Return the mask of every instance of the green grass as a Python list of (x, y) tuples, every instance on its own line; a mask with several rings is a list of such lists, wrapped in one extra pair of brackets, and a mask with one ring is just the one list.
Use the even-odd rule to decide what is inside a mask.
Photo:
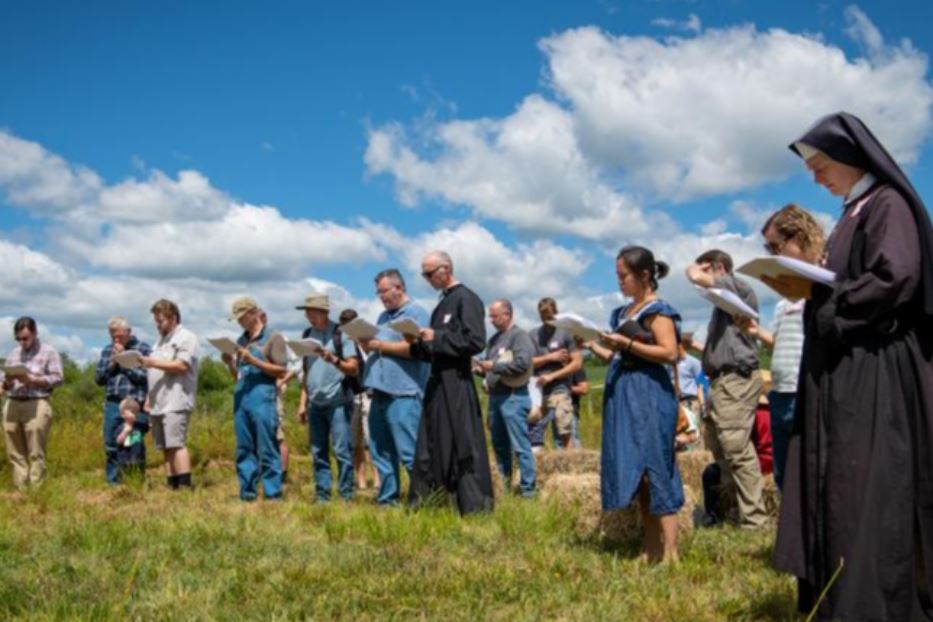
[[(401, 508), (376, 508), (367, 494), (350, 503), (313, 504), (309, 461), (304, 432), (293, 420), (287, 430), (295, 453), (285, 502), (240, 504), (232, 465), (233, 439), (230, 410), (201, 410), (193, 420), (191, 440), (197, 488), (192, 494), (165, 491), (157, 456), (151, 451), (149, 479), (112, 489), (103, 483), (98, 403), (77, 403), (74, 392), (61, 391), (56, 397), (50, 452), (50, 479), (41, 489), (22, 495), (13, 491), (5, 456), (0, 471), (0, 619), (161, 620), (408, 619), (483, 620), (794, 620), (794, 589), (792, 581), (768, 568), (773, 532), (748, 533), (729, 528), (698, 531), (681, 543), (682, 562), (672, 567), (647, 567), (636, 560), (637, 550), (610, 550), (575, 535), (573, 512), (540, 500), (499, 499), (495, 513), (462, 519), (447, 508), (411, 512)], [(597, 416), (583, 414), (584, 444), (598, 441)], [(222, 409), (230, 394), (215, 390), (201, 402)]]

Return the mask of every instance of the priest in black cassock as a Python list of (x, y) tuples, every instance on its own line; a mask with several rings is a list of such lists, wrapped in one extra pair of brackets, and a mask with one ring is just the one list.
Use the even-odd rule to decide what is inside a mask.
[(461, 515), (493, 508), (493, 490), (481, 412), (471, 369), (471, 358), (485, 348), (484, 304), (476, 294), (456, 280), (451, 257), (443, 251), (433, 251), (422, 259), (422, 275), (434, 289), (442, 292), (441, 299), (432, 314), (430, 328), (424, 328), (410, 347), (411, 357), (431, 362), (431, 371), (425, 393), (423, 409), (417, 440), (408, 501), (414, 505), (447, 500), (448, 495), (454, 496)]
[(812, 610), (826, 586), (830, 586), (818, 609), (819, 620), (901, 621), (933, 619), (933, 457), (933, 229), (924, 204), (900, 168), (863, 123), (851, 114), (839, 113), (825, 117), (790, 147), (807, 162), (816, 182), (844, 200), (841, 215), (827, 243), (823, 265), (838, 275), (833, 285), (811, 285), (796, 278), (770, 282), (787, 297), (809, 297), (805, 311), (805, 342), (793, 436), (790, 443), (775, 556), (777, 568), (798, 576), (800, 611)]

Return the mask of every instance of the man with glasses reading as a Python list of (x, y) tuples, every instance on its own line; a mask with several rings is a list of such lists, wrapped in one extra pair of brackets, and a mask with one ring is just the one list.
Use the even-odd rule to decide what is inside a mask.
[(455, 498), (460, 514), (491, 510), (493, 506), (492, 484), (481, 413), (471, 370), (472, 357), (485, 349), (484, 306), (479, 297), (455, 279), (453, 262), (445, 251), (432, 251), (422, 259), (422, 275), (434, 289), (441, 292), (441, 300), (432, 312), (430, 327), (421, 329), (416, 339), (411, 337), (410, 353), (413, 358), (431, 363), (430, 374), (425, 393), (423, 412), (419, 428), (408, 501), (415, 505), (429, 502), (433, 497), (447, 493)]
[(400, 498), (400, 461), (408, 472), (410, 480), (414, 464), (415, 448), (422, 410), (422, 401), (430, 367), (427, 361), (412, 359), (409, 345), (402, 335), (388, 327), (389, 322), (410, 319), (421, 328), (427, 326), (430, 320), (427, 312), (408, 296), (404, 279), (397, 269), (392, 268), (379, 272), (374, 279), (377, 293), (385, 309), (376, 321), (379, 331), (373, 339), (360, 341), (361, 347), (369, 353), (363, 377), (363, 384), (372, 394), (369, 418), (371, 456), (380, 480), (377, 502), (381, 505), (396, 505)]

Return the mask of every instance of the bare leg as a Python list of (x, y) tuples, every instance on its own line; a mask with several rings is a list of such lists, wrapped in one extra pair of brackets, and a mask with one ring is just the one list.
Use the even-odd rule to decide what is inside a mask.
[(677, 544), (678, 532), (678, 518), (677, 514), (668, 514), (658, 517), (660, 528), (663, 538), (663, 562), (677, 562), (679, 559)]
[(646, 561), (650, 563), (657, 563), (661, 561), (663, 553), (661, 538), (661, 528), (657, 517), (650, 514), (650, 495), (647, 477), (643, 477), (639, 490), (639, 506), (644, 530), (645, 552)]

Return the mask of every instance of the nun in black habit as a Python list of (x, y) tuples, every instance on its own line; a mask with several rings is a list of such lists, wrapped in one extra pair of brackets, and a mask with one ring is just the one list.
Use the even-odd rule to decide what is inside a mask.
[(819, 619), (880, 621), (933, 620), (933, 453), (933, 232), (927, 210), (905, 175), (861, 120), (847, 113), (837, 113), (822, 119), (789, 148), (805, 159), (817, 182), (844, 199), (843, 211), (829, 239), (823, 264), (838, 275), (832, 286), (814, 285), (788, 278), (774, 284), (784, 295), (809, 298), (805, 313), (805, 339), (794, 431), (790, 444), (775, 554), (776, 567), (799, 577), (798, 608), (811, 611), (825, 588), (830, 587), (818, 610)]
[(426, 387), (422, 414), (417, 439), (409, 492), (409, 502), (415, 506), (436, 500), (446, 502), (448, 495), (453, 497), (461, 514), (491, 510), (493, 506), (493, 490), (482, 416), (471, 369), (472, 357), (485, 349), (484, 307), (480, 298), (454, 278), (451, 258), (444, 251), (433, 251), (422, 260), (422, 276), (427, 279), (433, 288), (442, 292), (442, 297), (432, 314), (430, 328), (422, 329), (418, 339), (410, 345), (411, 357), (431, 362), (430, 376)]

